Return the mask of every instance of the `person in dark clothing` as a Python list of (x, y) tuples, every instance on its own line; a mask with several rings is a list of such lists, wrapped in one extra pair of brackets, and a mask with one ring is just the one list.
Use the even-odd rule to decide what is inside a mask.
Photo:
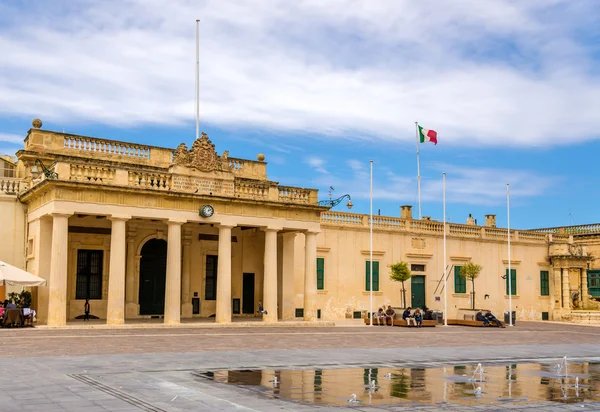
[(257, 312), (262, 315), (265, 315), (269, 313), (265, 310), (263, 306), (262, 301), (259, 301), (258, 306), (258, 310)]
[(411, 307), (409, 307), (403, 312), (402, 317), (402, 319), (406, 321), (408, 327), (409, 325), (410, 327), (411, 321), (413, 322), (415, 326), (417, 326), (416, 321), (411, 314)]
[(490, 321), (483, 315), (481, 311), (478, 311), (476, 315), (476, 320), (479, 321), (483, 322), (483, 326), (488, 326), (490, 325)]
[(423, 320), (433, 320), (433, 311), (428, 308), (425, 306), (423, 309)]
[(89, 321), (90, 307), (89, 299), (86, 299), (84, 306), (84, 321)]
[(501, 327), (503, 328), (505, 327), (500, 320), (499, 320), (488, 310), (485, 316), (485, 317), (490, 323), (491, 324), (495, 323), (497, 327)]

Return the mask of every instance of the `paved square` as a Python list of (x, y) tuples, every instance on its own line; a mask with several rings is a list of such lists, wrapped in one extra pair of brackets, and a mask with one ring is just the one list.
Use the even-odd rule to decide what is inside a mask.
[[(188, 411), (243, 410), (267, 411), (276, 410), (336, 410), (340, 408), (303, 405), (266, 397), (254, 391), (197, 378), (193, 372), (224, 369), (311, 369), (318, 368), (414, 366), (427, 367), (466, 362), (503, 362), (552, 361), (566, 355), (570, 358), (600, 358), (600, 331), (597, 327), (548, 323), (520, 322), (517, 327), (503, 329), (489, 328), (443, 327), (416, 329), (384, 327), (241, 327), (235, 325), (217, 328), (190, 326), (176, 328), (156, 327), (112, 329), (104, 328), (68, 329), (30, 329), (0, 330), (0, 341), (0, 411), (34, 410), (55, 411)], [(600, 410), (600, 404), (568, 404), (546, 402), (538, 404), (511, 404), (495, 406), (491, 410), (580, 410)], [(359, 410), (487, 410), (483, 404), (475, 407), (424, 404), (376, 408), (360, 405), (351, 409)]]

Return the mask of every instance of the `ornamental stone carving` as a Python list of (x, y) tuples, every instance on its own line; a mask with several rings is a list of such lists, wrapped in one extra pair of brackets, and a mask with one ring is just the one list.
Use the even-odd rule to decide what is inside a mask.
[(215, 146), (210, 140), (207, 134), (203, 132), (201, 137), (195, 140), (190, 150), (188, 150), (186, 145), (182, 143), (178, 146), (174, 153), (173, 160), (173, 165), (179, 165), (193, 168), (203, 172), (223, 171), (227, 171), (231, 170), (228, 157), (229, 152), (225, 151), (220, 157), (215, 150)]

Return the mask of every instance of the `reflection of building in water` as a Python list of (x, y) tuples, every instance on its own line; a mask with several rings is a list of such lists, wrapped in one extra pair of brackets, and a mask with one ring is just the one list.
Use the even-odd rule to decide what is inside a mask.
[[(588, 296), (600, 295), (600, 260), (587, 255), (600, 256), (600, 225), (512, 231), (496, 227), (496, 215), (487, 215), (481, 227), (471, 218), (464, 224), (412, 218), (412, 206), (401, 206), (400, 217), (373, 217), (373, 274), (369, 260), (369, 216), (335, 211), (319, 203), (317, 189), (285, 186), (268, 179), (266, 158), (260, 153), (255, 161), (231, 157), (226, 149), (219, 154), (206, 133), (195, 141), (168, 148), (41, 130), (42, 122), (37, 118), (26, 135), (13, 170), (3, 157), (2, 166), (11, 173), (0, 175), (0, 212), (4, 218), (0, 238), (9, 239), (0, 250), (1, 259), (47, 279), (47, 285), (32, 290), (40, 324), (61, 325), (81, 314), (86, 297), (92, 300), (92, 313), (118, 326), (128, 319), (163, 317), (166, 323), (175, 324), (186, 318), (214, 318), (217, 323), (230, 323), (233, 317), (254, 317), (260, 300), (268, 313), (260, 316), (265, 322), (366, 317), (372, 280), (376, 307), (384, 305), (401, 306), (399, 285), (389, 279), (389, 264), (407, 260), (414, 277), (407, 283), (407, 305), (443, 310), (443, 275), (446, 270), (449, 318), (470, 317), (471, 286), (460, 277), (460, 267), (470, 261), (484, 267), (475, 284), (475, 307), (492, 310), (501, 317), (511, 293), (518, 319), (579, 319), (593, 322), (597, 314), (572, 310), (594, 305)], [(448, 262), (442, 262), (443, 231), (448, 234)], [(507, 244), (509, 235), (512, 247), (511, 274), (508, 273)]]

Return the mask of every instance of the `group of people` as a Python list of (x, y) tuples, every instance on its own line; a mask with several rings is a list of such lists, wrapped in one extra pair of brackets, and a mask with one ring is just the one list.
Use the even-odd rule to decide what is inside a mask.
[(499, 320), (488, 310), (485, 315), (481, 311), (477, 312), (475, 319), (478, 321), (482, 321), (483, 322), (483, 326), (491, 326), (492, 324), (498, 327), (504, 328), (505, 327), (503, 323)]
[[(415, 308), (414, 310), (409, 306), (402, 314), (402, 319), (405, 320), (408, 326), (412, 325), (421, 328), (423, 320), (433, 320), (433, 312), (426, 307), (421, 310), (420, 308)], [(374, 320), (376, 320), (378, 325), (385, 325), (389, 323), (392, 327), (396, 314), (393, 308), (389, 304), (386, 310), (382, 306), (374, 316)]]
[[(23, 301), (19, 302), (19, 306), (12, 300), (6, 299), (0, 306), (0, 326), (4, 327), (11, 326), (23, 326), (27, 320), (31, 325), (36, 313), (33, 309), (23, 307), (24, 303)], [(13, 312), (9, 312), (9, 310), (13, 310)]]

